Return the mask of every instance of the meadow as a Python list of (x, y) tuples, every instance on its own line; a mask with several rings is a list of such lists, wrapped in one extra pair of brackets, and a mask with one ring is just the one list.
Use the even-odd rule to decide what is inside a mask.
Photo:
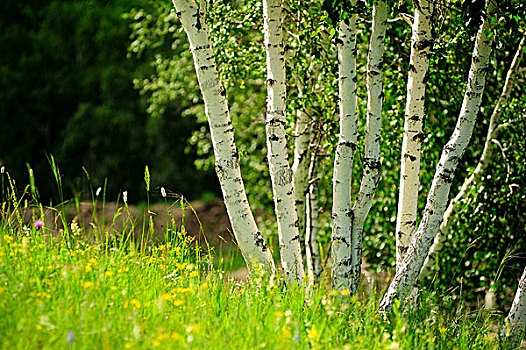
[(490, 349), (499, 346), (497, 332), (502, 316), (495, 316), (483, 310), (468, 312), (461, 301), (442, 296), (427, 294), (417, 299), (418, 306), (396, 310), (385, 319), (376, 314), (380, 293), (352, 297), (329, 290), (327, 281), (306, 289), (300, 286), (286, 286), (280, 274), (272, 281), (257, 272), (246, 281), (229, 278), (226, 270), (232, 263), (233, 255), (221, 256), (211, 248), (202, 247), (182, 226), (167, 226), (164, 240), (155, 244), (141, 242), (128, 231), (121, 232), (111, 240), (87, 239), (84, 230), (76, 221), (67, 223), (58, 239), (46, 231), (46, 226), (36, 217), (27, 224), (17, 221), (16, 208), (7, 211), (9, 204), (4, 202), (0, 240), (0, 349), (189, 349), (436, 349)]

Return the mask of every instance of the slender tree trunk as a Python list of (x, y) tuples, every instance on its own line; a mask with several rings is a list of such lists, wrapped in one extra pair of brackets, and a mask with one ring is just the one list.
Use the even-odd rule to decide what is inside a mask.
[(351, 254), (351, 270), (352, 282), (350, 291), (352, 295), (356, 293), (360, 279), (362, 258), (362, 236), (365, 221), (371, 208), (376, 190), (380, 177), (380, 152), (381, 124), (384, 92), (383, 94), (382, 73), (383, 57), (385, 42), (385, 36), (387, 20), (387, 8), (386, 1), (377, 1), (373, 9), (373, 27), (368, 55), (367, 76), (367, 93), (368, 97), (366, 134), (363, 167), (363, 176), (357, 198), (353, 208), (353, 215), (351, 239), (353, 243)]
[(421, 279), (428, 276), (433, 266), (437, 254), (449, 232), (452, 217), (457, 211), (461, 201), (473, 186), (478, 182), (491, 161), (494, 147), (494, 140), (496, 140), (500, 132), (506, 124), (502, 124), (500, 120), (500, 116), (509, 98), (518, 69), (525, 49), (526, 41), (526, 35), (524, 35), (520, 42), (506, 77), (502, 92), (490, 118), (488, 131), (482, 154), (474, 171), (464, 182), (455, 198), (451, 200), (445, 212), (438, 235), (435, 238), (434, 242), (426, 259), (420, 275)]
[(276, 215), (277, 219), (282, 266), (285, 274), (286, 282), (302, 282), (304, 277), (304, 270), (300, 244), (300, 238), (298, 230), (298, 221), (292, 179), (292, 175), (287, 154), (285, 107), (286, 97), (286, 83), (282, 26), (282, 0), (263, 0), (265, 43), (267, 58), (267, 108), (266, 129), (269, 167), (272, 184)]
[(413, 233), (416, 227), (417, 215), (419, 178), (421, 151), (423, 136), (423, 124), (425, 116), (425, 96), (430, 54), (433, 44), (431, 29), (431, 19), (433, 12), (433, 4), (427, 0), (414, 0), (415, 12), (414, 21), (412, 29), (412, 42), (408, 78), (407, 93), (401, 163), (400, 187), (396, 227), (396, 263), (398, 267), (409, 245)]
[(367, 89), (368, 93), (366, 133), (363, 176), (357, 199), (353, 207), (350, 206), (350, 194), (353, 158), (357, 140), (356, 79), (355, 43), (356, 39), (355, 17), (351, 16), (349, 22), (342, 21), (340, 32), (341, 37), (339, 54), (340, 68), (339, 84), (340, 96), (340, 137), (336, 152), (333, 181), (333, 208), (332, 257), (333, 261), (332, 270), (333, 287), (339, 290), (347, 289), (352, 294), (356, 293), (360, 277), (362, 250), (362, 236), (365, 220), (370, 210), (380, 175), (380, 141), (381, 115), (383, 103), (382, 72), (385, 33), (387, 20), (387, 7), (385, 1), (377, 1), (374, 6), (371, 38), (368, 55), (367, 72)]
[(350, 290), (351, 270), (351, 229), (353, 213), (351, 207), (351, 193), (352, 171), (358, 131), (356, 83), (357, 79), (356, 64), (356, 26), (357, 14), (354, 14), (340, 22), (338, 33), (339, 37), (338, 44), (339, 76), (338, 82), (339, 86), (340, 133), (335, 155), (333, 178), (332, 236), (332, 246), (331, 250), (332, 262), (331, 276), (333, 287), (339, 290), (345, 289)]
[[(293, 184), (295, 196), (295, 200), (298, 217), (298, 230), (301, 237), (305, 237), (306, 227), (306, 201), (306, 197), (308, 190), (308, 175), (310, 158), (309, 153), (309, 147), (312, 136), (309, 115), (300, 109), (297, 111), (295, 133), (296, 136), (294, 144), (294, 160), (292, 168), (293, 178)], [(301, 100), (302, 96), (300, 91), (299, 97)]]
[(316, 154), (313, 152), (310, 163), (308, 175), (308, 190), (305, 201), (306, 205), (306, 233), (305, 238), (306, 254), (308, 277), (313, 284), (320, 280), (321, 272), (321, 265), (318, 242), (318, 218), (319, 214), (318, 209), (318, 182), (316, 179), (317, 173)]
[(511, 307), (508, 315), (505, 321), (505, 323), (501, 331), (501, 337), (505, 338), (508, 346), (513, 349), (517, 348), (520, 343), (525, 330), (526, 322), (526, 268), (525, 268), (521, 278)]
[[(489, 28), (487, 17), (478, 31), (464, 99), (455, 129), (449, 141), (444, 148), (428, 195), (426, 205), (421, 222), (411, 241), (409, 248), (388, 289), (384, 296), (379, 309), (380, 313), (390, 312), (396, 299), (403, 302), (411, 290), (432, 244), (434, 238), (438, 232), (440, 223), (444, 214), (454, 173), (461, 157), (470, 139), (479, 109), (485, 82), (485, 76), (489, 66), (492, 39), (488, 36)], [(488, 5), (488, 11), (491, 12), (494, 4), (489, 0)]]
[(187, 34), (190, 44), (200, 88), (202, 93), (210, 128), (215, 157), (216, 172), (218, 176), (227, 210), (237, 242), (250, 271), (257, 268), (261, 267), (270, 274), (274, 274), (275, 269), (270, 250), (258, 229), (249, 205), (240, 171), (238, 152), (234, 140), (234, 134), (227, 104), (225, 88), (221, 84), (214, 57), (207, 24), (197, 7), (194, 0), (172, 0), (179, 18)]
[[(307, 203), (309, 197), (314, 198), (308, 193), (313, 188), (308, 184), (312, 177), (309, 172), (316, 159), (316, 155), (311, 155), (311, 146), (314, 136), (312, 124), (312, 116), (313, 108), (309, 106), (297, 111), (296, 117), (294, 151), (294, 160), (292, 168), (294, 193), (298, 218), (298, 229), (300, 237), (304, 242), (305, 254), (309, 248), (309, 242), (306, 237), (309, 223), (309, 220), (318, 221), (309, 212), (309, 210), (314, 210), (313, 214), (317, 215), (317, 195), (315, 200), (308, 209), (309, 203)], [(307, 58), (312, 62), (309, 71), (308, 78), (300, 77), (297, 72), (291, 72), (296, 83), (298, 91), (298, 100), (303, 100), (304, 81), (306, 81), (308, 90), (312, 90), (319, 80), (322, 63), (315, 57), (311, 56)], [(311, 237), (317, 241), (317, 234), (310, 232)], [(310, 261), (307, 257), (307, 265)], [(327, 39), (329, 41), (327, 32)]]

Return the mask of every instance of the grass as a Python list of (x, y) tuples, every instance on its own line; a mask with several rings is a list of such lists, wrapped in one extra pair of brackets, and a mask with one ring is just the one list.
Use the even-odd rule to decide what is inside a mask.
[(387, 318), (379, 317), (376, 312), (379, 301), (374, 296), (367, 299), (343, 296), (327, 288), (325, 283), (315, 286), (309, 291), (297, 286), (286, 286), (279, 275), (271, 285), (265, 276), (256, 276), (247, 281), (237, 281), (226, 278), (224, 269), (228, 262), (212, 264), (213, 252), (200, 249), (184, 231), (168, 226), (165, 241), (157, 245), (140, 246), (127, 232), (120, 232), (113, 241), (85, 239), (85, 233), (75, 223), (65, 227), (62, 240), (58, 243), (47, 231), (32, 224), (23, 225), (16, 214), (23, 201), (13, 193), (2, 204), (0, 227), (0, 349), (7, 349), (265, 349), (493, 349), (499, 344), (488, 314), (481, 313), (467, 314), (457, 305), (430, 295), (421, 296), (418, 307), (402, 313), (397, 309)]
[(355, 298), (344, 298), (322, 286), (316, 286), (307, 298), (303, 288), (286, 288), (281, 280), (269, 286), (264, 278), (246, 282), (227, 280), (220, 269), (209, 269), (206, 255), (196, 254), (186, 237), (181, 235), (141, 256), (133, 246), (107, 247), (100, 245), (77, 244), (69, 249), (66, 244), (49, 244), (39, 230), (32, 227), (23, 234), (4, 227), (0, 241), (0, 349), (88, 349), (98, 348), (133, 349), (172, 348), (221, 349), (229, 348), (246, 349), (291, 349), (321, 348), (361, 349), (494, 348), (497, 344), (492, 340), (487, 321), (482, 318), (458, 314), (453, 308), (444, 310), (430, 303), (422, 305), (418, 311), (403, 315), (396, 311), (387, 320), (376, 316), (377, 300), (360, 301)]

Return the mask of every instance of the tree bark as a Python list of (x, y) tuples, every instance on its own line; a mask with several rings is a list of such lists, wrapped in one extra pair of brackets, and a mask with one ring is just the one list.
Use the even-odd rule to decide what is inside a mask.
[(525, 268), (521, 278), (511, 307), (509, 313), (501, 330), (501, 337), (505, 338), (508, 346), (513, 349), (517, 348), (520, 343), (523, 334), (525, 330), (526, 322), (526, 268)]
[[(294, 150), (294, 160), (292, 168), (294, 193), (298, 219), (298, 230), (301, 238), (306, 236), (306, 216), (308, 215), (306, 212), (306, 198), (308, 190), (308, 176), (310, 157), (309, 147), (311, 140), (311, 128), (309, 115), (301, 109), (297, 111), (296, 120)], [(301, 99), (302, 95), (300, 90), (299, 97)]]
[[(350, 203), (350, 194), (352, 167), (357, 133), (355, 43), (355, 33), (352, 45), (346, 36), (350, 36), (349, 32), (343, 34), (341, 46), (340, 65), (343, 72), (340, 77), (340, 138), (336, 152), (333, 185), (334, 199), (333, 212), (332, 254), (333, 260), (332, 275), (334, 288), (339, 290), (348, 289), (352, 295), (356, 293), (360, 278), (362, 254), (362, 236), (364, 224), (371, 207), (376, 189), (380, 176), (380, 143), (381, 115), (383, 103), (382, 70), (385, 35), (387, 19), (387, 8), (385, 0), (374, 3), (371, 39), (368, 53), (367, 72), (367, 91), (368, 95), (365, 149), (364, 153), (363, 176), (356, 202), (351, 210)], [(342, 26), (341, 30), (350, 30)], [(341, 94), (349, 93), (348, 97)]]
[(351, 207), (351, 194), (352, 170), (357, 141), (358, 127), (356, 84), (357, 80), (356, 63), (356, 26), (357, 14), (354, 14), (340, 23), (338, 32), (339, 92), (340, 133), (335, 155), (333, 174), (333, 192), (331, 252), (332, 262), (331, 275), (333, 287), (339, 290), (345, 289), (350, 290), (351, 266), (351, 229), (353, 213)]
[(267, 62), (267, 106), (266, 129), (269, 168), (272, 185), (278, 229), (282, 265), (287, 282), (302, 282), (304, 278), (304, 270), (300, 244), (300, 238), (298, 230), (298, 221), (292, 179), (291, 169), (288, 160), (287, 152), (285, 107), (286, 97), (286, 82), (284, 58), (284, 49), (282, 27), (282, 0), (263, 0), (263, 8), (265, 43)]
[(362, 257), (362, 237), (364, 224), (372, 205), (377, 186), (380, 178), (380, 171), (381, 167), (380, 156), (381, 121), (384, 95), (383, 90), (382, 77), (383, 57), (385, 42), (385, 36), (387, 20), (387, 8), (386, 1), (379, 1), (374, 4), (373, 13), (372, 32), (368, 56), (367, 75), (367, 93), (368, 97), (366, 134), (363, 165), (363, 176), (357, 198), (353, 208), (352, 232), (351, 237), (353, 244), (351, 252), (351, 275), (353, 279), (350, 292), (355, 295), (360, 280)]
[(463, 198), (479, 180), (490, 163), (494, 148), (494, 142), (505, 125), (500, 120), (500, 116), (509, 98), (513, 85), (524, 51), (526, 43), (526, 35), (524, 35), (521, 40), (507, 74), (502, 92), (490, 118), (488, 131), (482, 154), (476, 167), (472, 174), (464, 181), (459, 192), (450, 202), (445, 212), (438, 235), (436, 237), (422, 268), (420, 275), (420, 279), (427, 277), (432, 269), (436, 256), (449, 232), (452, 217), (457, 211)]
[(308, 191), (306, 195), (306, 223), (305, 221), (306, 229), (305, 241), (306, 249), (307, 272), (310, 282), (315, 283), (319, 282), (321, 275), (321, 265), (318, 241), (318, 218), (319, 214), (318, 209), (318, 182), (316, 179), (317, 171), (316, 156), (316, 152), (312, 152), (308, 175)]
[(433, 42), (430, 24), (433, 11), (433, 3), (426, 0), (414, 0), (415, 14), (412, 29), (412, 42), (408, 78), (407, 93), (401, 163), (400, 186), (396, 227), (396, 266), (400, 265), (402, 257), (406, 252), (413, 233), (416, 227), (417, 217), (419, 177), (421, 153), (421, 148), (423, 137), (423, 125), (425, 117), (425, 95), (429, 64), (429, 56), (433, 46)]
[[(422, 219), (406, 253), (380, 305), (379, 312), (383, 313), (390, 312), (396, 299), (403, 302), (411, 290), (423, 264), (434, 238), (438, 232), (440, 223), (444, 214), (454, 173), (461, 157), (470, 139), (479, 109), (483, 91), (485, 86), (485, 77), (489, 66), (492, 38), (486, 34), (490, 31), (487, 17), (478, 30), (464, 99), (454, 132), (442, 152), (428, 196)], [(488, 0), (488, 12), (492, 12), (494, 6), (492, 2)]]
[(237, 242), (250, 271), (262, 267), (264, 271), (274, 275), (275, 269), (274, 264), (270, 250), (258, 229), (248, 202), (240, 170), (238, 153), (234, 139), (234, 134), (226, 99), (226, 92), (220, 80), (215, 61), (206, 21), (193, 0), (172, 0), (179, 18), (187, 34), (194, 59), (194, 63), (208, 118), (214, 151), (216, 172), (219, 179), (226, 207)]

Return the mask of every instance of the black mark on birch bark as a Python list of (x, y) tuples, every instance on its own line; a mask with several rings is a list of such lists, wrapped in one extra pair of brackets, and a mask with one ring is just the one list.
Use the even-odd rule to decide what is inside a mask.
[(292, 181), (292, 177), (291, 172), (289, 169), (283, 168), (279, 170), (278, 169), (276, 176), (276, 184), (280, 186), (283, 186), (291, 182)]

